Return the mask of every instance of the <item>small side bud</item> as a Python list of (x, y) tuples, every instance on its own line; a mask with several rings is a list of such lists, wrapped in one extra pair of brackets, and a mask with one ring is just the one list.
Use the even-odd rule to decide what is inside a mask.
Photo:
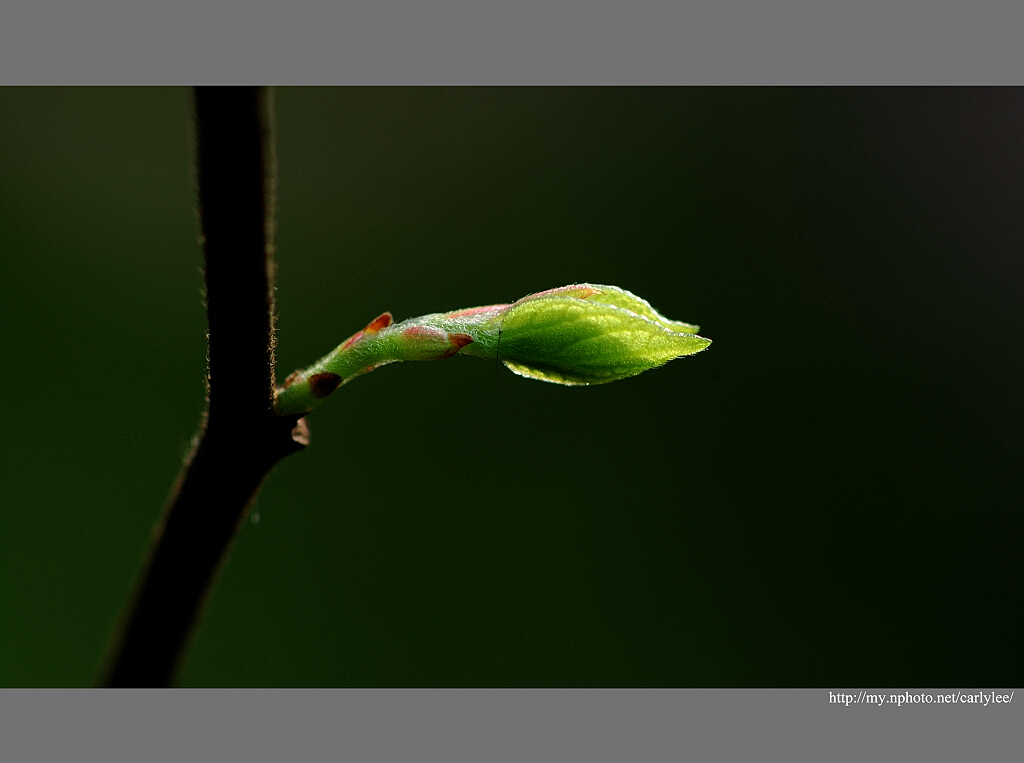
[(313, 395), (321, 399), (326, 397), (334, 391), (340, 384), (342, 380), (340, 375), (328, 372), (313, 374), (309, 379), (310, 389)]

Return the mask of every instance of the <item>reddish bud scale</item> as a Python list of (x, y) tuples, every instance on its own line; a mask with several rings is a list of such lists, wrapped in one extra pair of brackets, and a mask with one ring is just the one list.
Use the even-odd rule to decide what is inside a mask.
[(364, 329), (358, 332), (348, 339), (344, 343), (341, 347), (342, 350), (348, 349), (359, 341), (365, 336), (375, 334), (391, 325), (393, 321), (393, 315), (389, 312), (385, 312), (366, 325)]
[(404, 339), (410, 342), (410, 350), (417, 359), (429, 359), (438, 360), (450, 357), (458, 352), (461, 348), (474, 341), (470, 334), (460, 333), (449, 333), (440, 328), (429, 326), (411, 326), (402, 330), (401, 334)]
[(362, 333), (366, 333), (373, 334), (391, 325), (393, 321), (393, 315), (389, 312), (385, 312), (369, 323), (364, 329)]
[(446, 332), (438, 328), (422, 326), (413, 326), (403, 330), (402, 335), (407, 338), (414, 340), (427, 340), (444, 341), (446, 338)]

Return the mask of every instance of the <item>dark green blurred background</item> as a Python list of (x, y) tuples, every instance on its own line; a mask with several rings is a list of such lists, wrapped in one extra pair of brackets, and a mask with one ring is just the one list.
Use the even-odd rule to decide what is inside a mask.
[[(1023, 90), (595, 89), (278, 89), (279, 368), (282, 375), (317, 358), (385, 309), (403, 317), (501, 301), (576, 281), (617, 284), (644, 297), (670, 317), (698, 323), (715, 344), (703, 354), (609, 386), (575, 389), (528, 381), (476, 359), (390, 366), (347, 386), (310, 417), (314, 446), (281, 464), (266, 485), (219, 581), (182, 682), (192, 686), (1004, 686), (1021, 684), (1021, 322), (1024, 101)], [(191, 151), (191, 93), (185, 89), (0, 89), (0, 329), (8, 395), (0, 416), (0, 686), (87, 686), (203, 407), (204, 329)]]

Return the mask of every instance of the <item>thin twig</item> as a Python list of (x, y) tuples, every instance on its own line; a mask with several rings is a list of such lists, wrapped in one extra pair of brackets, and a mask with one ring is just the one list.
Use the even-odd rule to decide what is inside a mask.
[(173, 681), (201, 611), (233, 540), (266, 476), (280, 459), (308, 445), (308, 430), (299, 416), (281, 417), (274, 414), (274, 319), (273, 286), (274, 143), (270, 91), (258, 88), (197, 88), (195, 95), (198, 148), (198, 183), (204, 245), (208, 338), (207, 409), (193, 448), (173, 488), (151, 540), (147, 558), (131, 602), (112, 641), (101, 679), (103, 686), (165, 687)]

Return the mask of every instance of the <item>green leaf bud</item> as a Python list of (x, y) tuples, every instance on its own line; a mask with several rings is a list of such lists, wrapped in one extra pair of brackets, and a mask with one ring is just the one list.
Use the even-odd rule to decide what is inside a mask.
[(339, 386), (384, 364), (407, 360), (440, 360), (458, 353), (502, 361), (512, 371), (525, 377), (567, 385), (602, 384), (638, 374), (682, 356), (698, 353), (712, 342), (696, 334), (698, 326), (665, 318), (646, 301), (618, 287), (586, 284), (575, 284), (529, 295), (511, 304), (493, 305), (428, 315), (393, 324), (390, 312), (383, 314), (314, 365), (290, 375), (274, 397), (279, 414), (306, 413)]

